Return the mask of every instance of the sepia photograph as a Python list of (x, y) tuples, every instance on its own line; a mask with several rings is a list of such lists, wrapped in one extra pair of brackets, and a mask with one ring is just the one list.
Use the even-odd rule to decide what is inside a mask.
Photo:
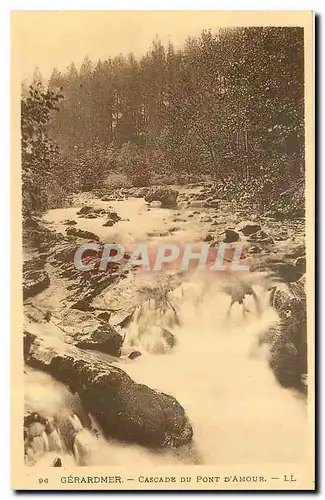
[(314, 233), (313, 12), (141, 11), (106, 11), (16, 11), (11, 13), (12, 89), (12, 480), (13, 489), (190, 490), (314, 490), (314, 344)]

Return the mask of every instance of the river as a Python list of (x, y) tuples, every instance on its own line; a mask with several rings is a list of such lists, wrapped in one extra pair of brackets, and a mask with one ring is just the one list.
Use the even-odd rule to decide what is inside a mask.
[[(170, 452), (152, 453), (141, 447), (106, 441), (98, 430), (97, 437), (86, 429), (81, 432), (75, 455), (77, 463), (91, 465), (122, 465), (130, 461), (148, 464), (190, 463), (232, 465), (236, 464), (304, 461), (307, 453), (307, 412), (305, 400), (293, 391), (280, 387), (267, 363), (267, 347), (259, 345), (259, 337), (278, 322), (277, 313), (270, 304), (270, 297), (262, 276), (249, 276), (259, 300), (259, 312), (251, 296), (245, 298), (244, 305), (234, 304), (229, 315), (230, 296), (225, 292), (222, 281), (216, 276), (205, 276), (194, 270), (179, 277), (180, 283), (173, 291), (166, 292), (168, 280), (165, 274), (140, 276), (132, 288), (125, 283), (125, 291), (141, 291), (145, 285), (155, 291), (159, 288), (171, 307), (163, 307), (155, 294), (143, 299), (125, 330), (125, 350), (135, 347), (143, 354), (132, 361), (121, 359), (118, 363), (134, 380), (174, 396), (185, 409), (194, 430), (194, 446), (176, 455)], [(57, 231), (64, 232), (67, 226), (62, 223), (65, 219), (76, 220), (78, 228), (94, 232), (105, 242), (118, 242), (126, 248), (136, 243), (148, 241), (152, 244), (159, 242), (193, 243), (202, 241), (211, 223), (191, 215), (195, 211), (180, 207), (176, 209), (149, 208), (142, 199), (106, 202), (92, 198), (86, 202), (97, 207), (112, 207), (123, 220), (110, 227), (102, 227), (103, 219), (82, 219), (75, 216), (79, 207), (51, 210), (44, 217), (46, 223)], [(50, 377), (34, 370), (26, 370), (26, 408), (49, 415), (68, 409), (82, 421), (82, 410), (64, 387)], [(171, 329), (176, 341), (175, 347), (165, 352), (162, 346), (162, 330), (165, 326)], [(42, 465), (51, 461), (54, 455), (45, 447), (37, 462)], [(110, 294), (104, 292), (99, 299), (102, 307), (111, 300)], [(71, 452), (68, 456), (68, 462), (72, 460)]]

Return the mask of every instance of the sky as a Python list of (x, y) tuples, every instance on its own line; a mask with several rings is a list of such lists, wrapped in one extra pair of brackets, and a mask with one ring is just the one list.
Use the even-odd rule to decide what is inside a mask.
[(83, 11), (26, 11), (15, 13), (15, 34), (20, 60), (20, 68), (22, 79), (31, 77), (34, 72), (36, 66), (38, 66), (44, 78), (48, 78), (55, 66), (62, 71), (73, 61), (79, 68), (86, 54), (94, 62), (118, 55), (133, 52), (136, 56), (140, 56), (146, 52), (157, 35), (165, 43), (172, 42), (176, 47), (181, 45), (188, 36), (200, 34), (203, 29), (211, 29), (216, 32), (218, 25), (218, 16), (214, 13), (201, 11), (189, 12), (152, 12)]
[(95, 64), (99, 59), (103, 60), (121, 54), (126, 55), (132, 51), (138, 57), (146, 53), (151, 43), (157, 36), (166, 44), (170, 41), (177, 47), (181, 46), (187, 37), (200, 34), (203, 29), (211, 29), (214, 33), (221, 27), (263, 25), (283, 26), (305, 24), (304, 12), (272, 11), (118, 11), (60, 11), (13, 11), (12, 16), (11, 32), (13, 62), (21, 80), (31, 78), (37, 65), (45, 79), (49, 78), (54, 67), (62, 71), (73, 62), (79, 67), (87, 54)]

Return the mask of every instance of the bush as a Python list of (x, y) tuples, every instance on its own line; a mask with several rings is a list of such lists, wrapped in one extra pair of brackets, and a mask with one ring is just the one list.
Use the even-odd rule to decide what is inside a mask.
[(131, 182), (134, 187), (144, 187), (149, 185), (150, 181), (150, 176), (149, 161), (145, 152), (135, 144), (128, 143), (124, 144), (116, 154), (115, 159), (115, 163), (119, 171), (124, 173)]
[(132, 187), (132, 181), (128, 178), (126, 174), (119, 173), (115, 172), (115, 173), (108, 174), (110, 175), (104, 180), (103, 184), (105, 188), (110, 189), (116, 189)]

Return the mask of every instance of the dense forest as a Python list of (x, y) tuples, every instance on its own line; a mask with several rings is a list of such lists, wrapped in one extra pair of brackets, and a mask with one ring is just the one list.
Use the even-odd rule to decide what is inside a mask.
[(144, 56), (137, 60), (133, 54), (93, 62), (87, 56), (79, 70), (73, 62), (64, 73), (54, 69), (47, 83), (36, 70), (32, 84), (22, 87), (21, 125), (22, 135), (23, 202), (25, 210), (40, 211), (62, 205), (71, 192), (155, 184), (179, 184), (208, 178), (215, 182), (219, 196), (242, 201), (254, 200), (278, 208), (284, 203), (288, 213), (302, 213), (304, 191), (304, 49), (302, 28), (255, 27), (248, 28), (223, 29), (216, 32), (204, 31), (196, 38), (188, 38), (182, 47), (166, 46), (157, 38)]

